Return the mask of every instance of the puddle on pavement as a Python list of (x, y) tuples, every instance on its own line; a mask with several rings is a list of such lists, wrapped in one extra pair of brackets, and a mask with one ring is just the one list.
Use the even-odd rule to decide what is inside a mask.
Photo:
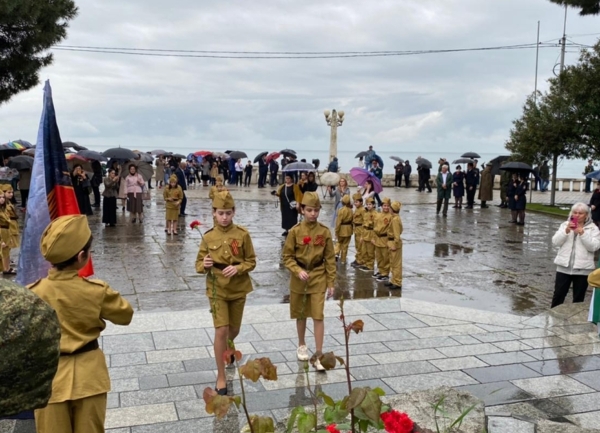
[(434, 244), (424, 243), (405, 243), (403, 246), (403, 256), (412, 258), (419, 257), (446, 257), (470, 254), (474, 252), (473, 248), (463, 246), (458, 244), (446, 243), (438, 243)]

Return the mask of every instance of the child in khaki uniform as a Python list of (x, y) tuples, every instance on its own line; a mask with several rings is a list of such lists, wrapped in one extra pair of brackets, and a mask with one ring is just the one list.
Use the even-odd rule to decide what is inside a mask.
[(338, 211), (336, 221), (335, 234), (339, 247), (340, 257), (340, 261), (342, 265), (346, 264), (348, 248), (353, 234), (352, 225), (353, 218), (352, 205), (349, 195), (344, 195), (341, 200), (342, 206)]
[(171, 175), (169, 179), (169, 183), (163, 191), (163, 197), (165, 201), (166, 216), (167, 234), (170, 235), (178, 235), (177, 228), (177, 224), (180, 212), (180, 208), (184, 195), (182, 188), (178, 184), (178, 180), (176, 175)]
[(363, 219), (363, 230), (361, 240), (361, 246), (362, 254), (364, 258), (364, 262), (359, 269), (374, 272), (375, 254), (375, 247), (372, 242), (373, 238), (373, 230), (377, 213), (375, 209), (375, 200), (371, 197), (366, 200), (366, 210)]
[(400, 290), (402, 287), (402, 241), (401, 236), (403, 229), (402, 222), (399, 215), (401, 207), (401, 202), (393, 201), (390, 206), (393, 215), (387, 233), (387, 242), (389, 250), (390, 269), (391, 279), (384, 284), (391, 290)]
[(353, 215), (353, 227), (355, 243), (355, 247), (356, 253), (355, 260), (352, 264), (353, 267), (359, 267), (364, 264), (363, 250), (361, 246), (361, 238), (363, 234), (363, 225), (365, 213), (365, 209), (363, 206), (363, 201), (361, 193), (357, 193), (352, 196), (354, 203), (355, 209)]
[[(291, 318), (296, 320), (299, 344), (297, 351), (297, 358), (301, 361), (306, 361), (310, 359), (305, 340), (307, 318), (313, 318), (316, 355), (321, 355), (324, 337), (324, 308), (326, 293), (328, 297), (333, 296), (336, 271), (334, 248), (329, 228), (317, 221), (321, 207), (319, 196), (314, 192), (305, 192), (300, 206), (305, 219), (290, 230), (283, 248), (283, 263), (290, 272), (290, 312)], [(317, 358), (314, 365), (318, 371), (326, 370)]]
[(377, 273), (372, 276), (379, 282), (387, 282), (389, 274), (389, 252), (387, 244), (387, 232), (392, 216), (390, 210), (391, 199), (385, 197), (382, 201), (382, 212), (376, 215), (373, 233), (373, 238), (372, 242), (375, 247), (375, 251), (377, 266)]
[(256, 267), (256, 257), (250, 235), (246, 229), (233, 223), (233, 218), (235, 214), (235, 203), (228, 190), (215, 193), (212, 204), (215, 225), (203, 235), (196, 261), (196, 272), (207, 275), (207, 296), (209, 300), (215, 329), (214, 348), (215, 359), (217, 366), (217, 375), (216, 390), (219, 395), (227, 395), (227, 386), (223, 353), (228, 349), (228, 340), (235, 340), (240, 330), (246, 297), (253, 289), (249, 273)]
[(10, 228), (10, 217), (7, 202), (7, 198), (3, 187), (0, 191), (0, 251), (1, 251), (3, 275), (16, 275), (16, 271), (10, 265), (10, 252), (12, 241), (11, 243)]
[(100, 280), (89, 280), (78, 276), (78, 272), (89, 261), (92, 238), (86, 215), (71, 215), (57, 218), (49, 224), (42, 235), (40, 248), (43, 257), (53, 265), (46, 277), (29, 286), (32, 291), (52, 307), (56, 312), (61, 326), (60, 357), (57, 372), (52, 383), (52, 395), (47, 407), (35, 411), (37, 433), (92, 433), (103, 432), (106, 412), (107, 393), (110, 389), (110, 381), (105, 356), (99, 348), (98, 339), (108, 320), (119, 325), (127, 325), (131, 322), (133, 311), (132, 306), (106, 283)]

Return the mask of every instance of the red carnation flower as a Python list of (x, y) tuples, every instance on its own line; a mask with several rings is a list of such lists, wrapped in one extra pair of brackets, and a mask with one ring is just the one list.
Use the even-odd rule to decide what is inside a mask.
[(402, 413), (396, 410), (393, 410), (388, 412), (381, 414), (381, 418), (384, 423), (385, 430), (389, 433), (412, 433), (414, 428), (414, 422), (410, 419), (406, 413)]
[(310, 236), (307, 236), (303, 238), (303, 244), (305, 245), (309, 245), (311, 243), (312, 239)]
[(190, 223), (190, 225), (191, 229), (195, 229), (203, 224), (200, 221), (196, 220), (195, 220)]
[(337, 427), (336, 424), (331, 424), (325, 428), (328, 433), (342, 433), (335, 427)]

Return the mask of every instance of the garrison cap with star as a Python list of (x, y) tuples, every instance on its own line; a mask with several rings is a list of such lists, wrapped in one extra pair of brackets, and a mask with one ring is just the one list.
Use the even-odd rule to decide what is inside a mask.
[(319, 195), (315, 192), (306, 192), (303, 197), (302, 202), (301, 204), (307, 206), (315, 208), (320, 208), (321, 206)]
[(212, 206), (215, 209), (232, 209), (235, 207), (235, 203), (229, 191), (221, 191), (216, 193), (213, 199)]
[(40, 248), (42, 254), (46, 260), (53, 264), (57, 264), (65, 262), (81, 252), (90, 239), (92, 235), (87, 219), (86, 215), (67, 215), (55, 219), (47, 226), (41, 237)]

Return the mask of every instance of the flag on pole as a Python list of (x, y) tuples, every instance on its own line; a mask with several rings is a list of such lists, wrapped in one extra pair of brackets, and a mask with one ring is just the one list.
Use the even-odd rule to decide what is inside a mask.
[[(40, 242), (43, 232), (49, 223), (55, 218), (66, 215), (80, 214), (79, 209), (69, 173), (55, 114), (50, 83), (46, 81), (44, 89), (44, 98), (43, 109), (37, 137), (37, 144), (32, 171), (28, 203), (17, 271), (17, 282), (22, 285), (27, 285), (47, 276), (50, 265), (43, 257), (40, 250)], [(80, 270), (79, 275), (85, 277), (93, 275), (93, 266), (91, 258), (86, 266)]]

